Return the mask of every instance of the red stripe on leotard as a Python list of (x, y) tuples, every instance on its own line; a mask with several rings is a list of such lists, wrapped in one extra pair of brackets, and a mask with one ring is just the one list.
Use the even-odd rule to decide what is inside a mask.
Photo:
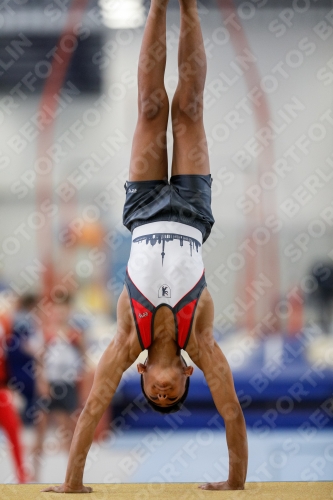
[(144, 348), (148, 348), (151, 344), (152, 340), (151, 335), (151, 326), (153, 314), (141, 304), (139, 302), (132, 298), (132, 305), (138, 327), (140, 334), (142, 344)]
[(195, 309), (198, 299), (196, 299), (184, 306), (176, 315), (178, 331), (178, 344), (180, 348), (183, 348), (186, 342), (191, 325)]

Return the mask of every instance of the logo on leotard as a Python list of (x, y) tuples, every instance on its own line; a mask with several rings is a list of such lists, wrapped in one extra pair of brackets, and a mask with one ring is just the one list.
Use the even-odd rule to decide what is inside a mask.
[(169, 286), (164, 284), (164, 285), (161, 286), (158, 291), (158, 298), (171, 298), (171, 290)]
[(139, 313), (139, 318), (143, 318), (147, 316), (148, 316), (148, 312), (143, 312), (145, 313), (140, 314), (142, 313)]
[(152, 234), (148, 234), (133, 239), (133, 243), (140, 243), (145, 241), (146, 246), (149, 242), (151, 246), (155, 246), (155, 243), (162, 244), (162, 250), (161, 254), (162, 258), (162, 267), (164, 262), (165, 252), (165, 244), (170, 241), (179, 240), (180, 245), (182, 248), (185, 242), (189, 242), (190, 252), (191, 257), (192, 255), (192, 251), (194, 247), (198, 253), (198, 248), (201, 247), (201, 243), (197, 240), (189, 236), (171, 233), (156, 233)]

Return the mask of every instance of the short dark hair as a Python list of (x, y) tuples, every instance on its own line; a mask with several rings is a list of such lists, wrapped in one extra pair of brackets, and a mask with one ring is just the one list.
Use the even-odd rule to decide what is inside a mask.
[(18, 304), (18, 309), (23, 310), (30, 310), (34, 308), (38, 303), (39, 298), (37, 294), (31, 293), (27, 293), (22, 295), (19, 299)]
[[(141, 375), (141, 386), (142, 392), (151, 408), (155, 411), (164, 414), (173, 413), (179, 411), (182, 407), (187, 397), (189, 389), (190, 382), (190, 378), (188, 375), (186, 381), (185, 390), (181, 398), (173, 404), (169, 406), (163, 407), (153, 402), (146, 394), (144, 390), (143, 377), (142, 373)], [(183, 357), (181, 356), (186, 366), (187, 366), (185, 361)]]

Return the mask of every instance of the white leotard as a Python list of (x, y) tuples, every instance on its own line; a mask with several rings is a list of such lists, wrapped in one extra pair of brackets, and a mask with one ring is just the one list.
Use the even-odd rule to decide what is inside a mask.
[(167, 304), (172, 308), (193, 288), (200, 279), (204, 271), (204, 266), (202, 258), (202, 233), (196, 228), (178, 222), (166, 221), (160, 221), (141, 225), (133, 230), (131, 250), (127, 271), (132, 281), (144, 296), (156, 307), (162, 304)]

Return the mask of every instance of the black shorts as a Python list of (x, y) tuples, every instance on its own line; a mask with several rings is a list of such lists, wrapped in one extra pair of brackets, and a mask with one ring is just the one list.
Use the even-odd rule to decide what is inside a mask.
[(76, 384), (71, 384), (63, 382), (50, 382), (50, 395), (47, 399), (45, 406), (48, 411), (60, 410), (67, 413), (71, 413), (75, 411), (78, 407), (78, 394)]
[(214, 222), (211, 206), (211, 188), (212, 180), (211, 175), (177, 175), (170, 178), (170, 184), (166, 181), (161, 180), (141, 181), (127, 181), (125, 185), (126, 197), (123, 214), (123, 223), (131, 232), (137, 227), (151, 222), (162, 221), (174, 221), (195, 227), (201, 231), (203, 236), (203, 242), (207, 240)]

